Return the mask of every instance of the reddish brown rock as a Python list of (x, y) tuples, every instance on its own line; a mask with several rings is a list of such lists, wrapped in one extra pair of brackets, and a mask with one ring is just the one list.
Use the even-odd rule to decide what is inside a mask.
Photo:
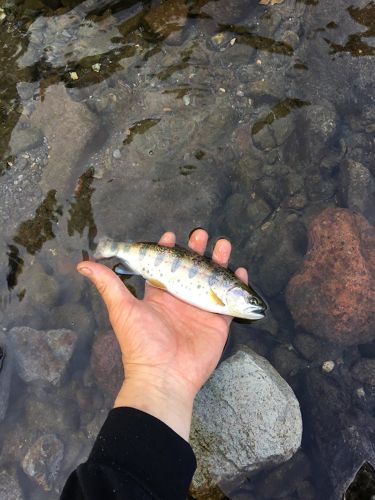
[(115, 397), (119, 391), (123, 381), (124, 377), (121, 353), (117, 340), (113, 331), (109, 331), (98, 335), (94, 342), (91, 355), (91, 367), (94, 373), (95, 379), (100, 388), (111, 397)]
[(313, 220), (309, 233), (309, 247), (301, 270), (289, 282), (286, 295), (288, 306), (296, 322), (313, 334), (343, 345), (361, 344), (375, 338), (375, 228), (369, 224), (363, 216), (355, 214), (347, 209), (327, 208)]

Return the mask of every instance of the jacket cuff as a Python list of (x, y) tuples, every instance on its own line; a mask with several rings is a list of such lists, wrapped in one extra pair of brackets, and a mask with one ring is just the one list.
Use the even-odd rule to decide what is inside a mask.
[(157, 492), (162, 499), (185, 499), (191, 481), (196, 468), (196, 460), (191, 445), (164, 423), (158, 419), (140, 410), (128, 407), (120, 407), (111, 410), (96, 440), (87, 462), (101, 463), (127, 471), (152, 491)]

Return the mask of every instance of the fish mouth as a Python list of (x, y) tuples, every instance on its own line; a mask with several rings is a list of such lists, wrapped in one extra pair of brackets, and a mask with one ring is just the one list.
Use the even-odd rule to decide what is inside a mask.
[(256, 307), (258, 308), (251, 308), (248, 312), (250, 319), (252, 319), (256, 320), (261, 319), (265, 317), (265, 309), (261, 307)]

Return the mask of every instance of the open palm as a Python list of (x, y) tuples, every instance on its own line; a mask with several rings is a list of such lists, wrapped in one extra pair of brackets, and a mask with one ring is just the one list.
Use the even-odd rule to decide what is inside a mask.
[[(109, 268), (93, 262), (81, 262), (78, 267), (81, 273), (84, 267), (92, 272), (89, 276), (97, 287), (106, 304), (112, 325), (120, 345), (124, 364), (125, 382), (116, 401), (117, 406), (122, 405), (129, 393), (129, 387), (134, 380), (133, 387), (154, 386), (166, 393), (183, 394), (189, 401), (193, 401), (194, 397), (216, 366), (219, 360), (227, 339), (231, 317), (207, 312), (183, 302), (164, 291), (146, 284), (144, 300), (138, 300), (129, 292), (118, 277)], [(232, 248), (228, 240), (222, 239), (216, 243), (212, 257), (214, 261), (223, 266), (227, 266)], [(189, 247), (201, 254), (205, 253), (208, 237), (206, 231), (199, 229), (192, 233), (189, 242)], [(167, 246), (175, 246), (175, 237), (173, 233), (165, 233), (158, 243)], [(235, 272), (240, 279), (247, 282), (247, 272), (242, 267)]]

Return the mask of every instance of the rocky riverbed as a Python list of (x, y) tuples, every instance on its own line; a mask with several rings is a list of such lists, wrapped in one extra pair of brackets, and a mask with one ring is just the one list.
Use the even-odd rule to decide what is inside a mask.
[[(75, 263), (93, 249), (98, 237), (106, 235), (120, 239), (156, 240), (165, 229), (174, 230), (181, 245), (193, 227), (205, 226), (213, 240), (225, 234), (234, 245), (232, 266), (247, 265), (252, 282), (266, 298), (271, 312), (267, 320), (254, 324), (234, 323), (222, 364), (197, 399), (192, 438), (200, 465), (190, 493), (195, 497), (270, 500), (282, 498), (301, 500), (340, 499), (357, 500), (374, 496), (375, 340), (374, 336), (375, 112), (374, 96), (375, 10), (373, 2), (289, 0), (264, 4), (239, 0), (165, 0), (124, 4), (115, 0), (2, 1), (0, 9), (0, 497), (31, 500), (56, 499), (70, 471), (86, 458), (123, 377), (118, 348), (100, 297), (75, 271)], [(240, 424), (231, 448), (214, 408), (224, 413), (234, 406)], [(255, 408), (273, 390), (278, 398), (268, 400), (265, 423), (244, 418), (244, 401)], [(239, 373), (266, 378), (263, 393), (255, 401), (241, 384)], [(142, 296), (142, 283), (132, 277), (127, 283), (136, 295)], [(266, 450), (257, 448), (266, 434), (273, 443)], [(282, 427), (280, 409), (283, 404), (290, 409)], [(210, 447), (198, 450), (208, 434)]]

